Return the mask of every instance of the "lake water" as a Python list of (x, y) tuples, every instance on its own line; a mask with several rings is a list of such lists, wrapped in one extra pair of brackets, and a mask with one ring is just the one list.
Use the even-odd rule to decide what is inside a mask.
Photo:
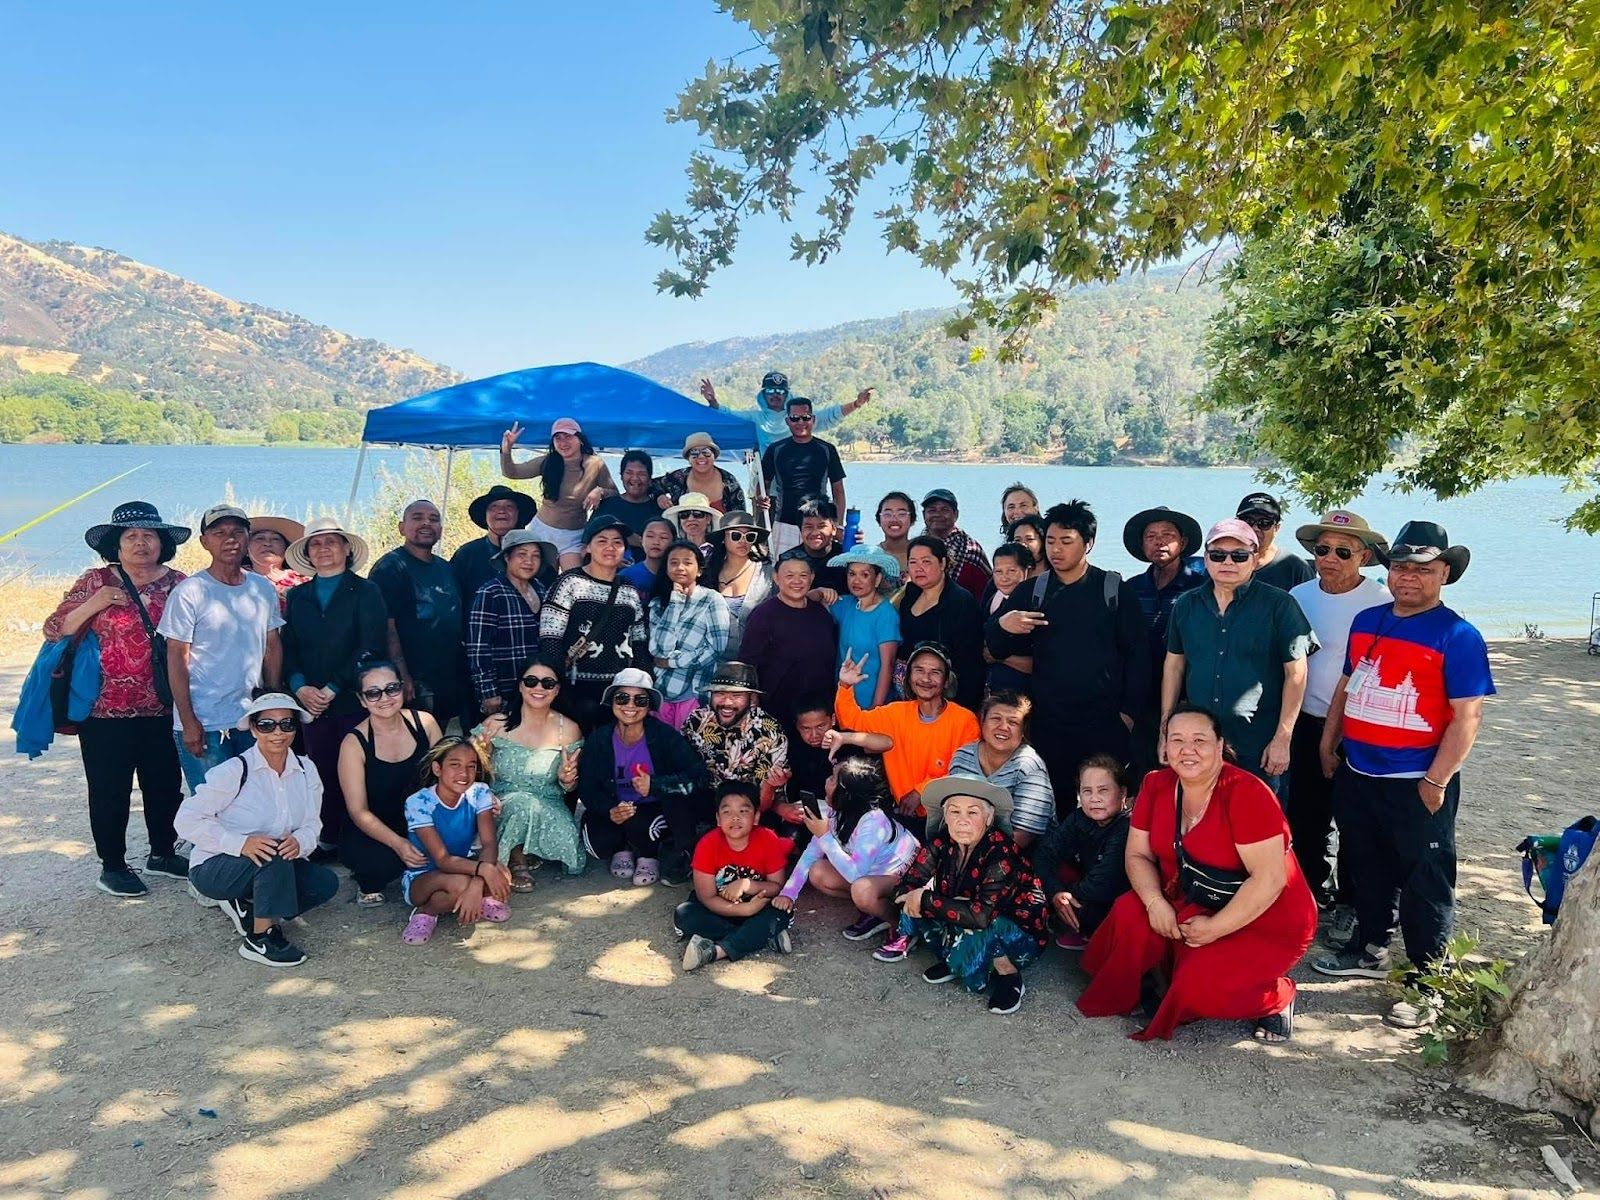
[[(358, 458), (356, 450), (241, 447), (28, 446), (0, 445), (0, 535), (130, 467), (148, 466), (0, 546), (0, 584), (31, 566), (37, 574), (64, 575), (82, 570), (93, 558), (81, 539), (84, 528), (104, 520), (118, 502), (139, 497), (156, 503), (169, 520), (191, 515), (220, 500), (229, 489), (241, 500), (264, 502), (296, 518), (345, 507)], [(1491, 486), (1474, 495), (1441, 503), (1425, 497), (1396, 495), (1375, 484), (1353, 507), (1390, 538), (1412, 516), (1437, 520), (1473, 552), (1472, 567), (1446, 598), (1490, 636), (1518, 635), (1529, 622), (1555, 637), (1588, 633), (1592, 595), (1600, 589), (1600, 546), (1588, 535), (1566, 533), (1560, 521), (1578, 502), (1553, 479), (1526, 479)], [(1076, 496), (1091, 502), (1103, 526), (1092, 561), (1128, 574), (1140, 568), (1121, 547), (1121, 529), (1129, 515), (1161, 503), (1193, 514), (1203, 525), (1233, 512), (1239, 498), (1258, 486), (1250, 470), (1220, 468), (1085, 468), (1030, 465), (847, 463), (849, 503), (861, 506), (868, 535), (877, 498), (891, 489), (920, 496), (933, 486), (950, 487), (961, 501), (962, 525), (991, 550), (998, 540), (1000, 492), (1019, 477), (1035, 489), (1044, 504)], [(411, 451), (369, 450), (358, 502), (373, 497), (379, 464), (402, 467)], [(1286, 530), (1311, 518), (1299, 510), (1285, 519)]]

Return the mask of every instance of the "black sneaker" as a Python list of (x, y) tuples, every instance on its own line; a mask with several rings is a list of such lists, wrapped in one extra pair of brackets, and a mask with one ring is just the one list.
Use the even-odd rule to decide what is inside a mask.
[(187, 880), (189, 865), (188, 859), (175, 853), (163, 855), (151, 854), (146, 860), (145, 873), (181, 880)]
[(688, 884), (692, 877), (692, 873), (689, 856), (676, 853), (661, 859), (659, 882), (665, 886), (682, 886)]
[(989, 998), (988, 1011), (998, 1015), (1011, 1015), (1020, 1009), (1026, 990), (1025, 985), (1019, 972), (996, 976)]
[(114, 896), (124, 898), (135, 898), (147, 896), (149, 889), (130, 867), (125, 864), (118, 867), (104, 867), (95, 885), (100, 890)]
[(217, 906), (230, 921), (239, 937), (248, 937), (252, 935), (253, 918), (252, 907), (248, 901), (240, 899), (238, 900), (222, 900), (217, 902)]
[(1335, 977), (1356, 977), (1383, 980), (1388, 978), (1390, 970), (1390, 956), (1387, 948), (1375, 951), (1365, 947), (1349, 946), (1338, 952), (1313, 960), (1312, 969), (1324, 975)]
[(789, 955), (793, 953), (793, 941), (789, 928), (785, 926), (778, 929), (772, 936), (770, 940), (770, 948), (775, 952), (781, 955)]
[(307, 961), (305, 953), (287, 940), (279, 926), (274, 926), (260, 934), (250, 933), (245, 936), (239, 947), (238, 953), (242, 958), (272, 967), (295, 967)]
[(945, 961), (939, 960), (923, 971), (921, 977), (924, 982), (935, 985), (941, 985), (951, 982), (955, 977), (954, 973)]
[(337, 861), (339, 856), (337, 846), (329, 844), (319, 843), (308, 857), (309, 861), (316, 864), (322, 864)]

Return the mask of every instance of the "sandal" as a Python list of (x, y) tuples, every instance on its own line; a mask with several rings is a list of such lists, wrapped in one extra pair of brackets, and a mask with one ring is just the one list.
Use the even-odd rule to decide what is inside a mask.
[(1257, 1019), (1254, 1024), (1253, 1035), (1256, 1041), (1266, 1044), (1281, 1044), (1291, 1040), (1293, 1032), (1294, 1001), (1281, 1012)]
[(414, 909), (402, 933), (402, 941), (409, 945), (420, 945), (425, 943), (432, 937), (438, 921), (437, 917)]
[(659, 860), (652, 858), (639, 858), (632, 876), (632, 883), (636, 886), (648, 886), (657, 882), (660, 876), (659, 871)]
[(356, 903), (358, 907), (373, 907), (383, 905), (386, 901), (385, 894), (381, 891), (357, 893)]
[(503, 902), (487, 896), (483, 901), (481, 907), (481, 916), (483, 920), (493, 923), (503, 923), (509, 920), (510, 914), (509, 906)]
[(631, 880), (634, 876), (635, 868), (635, 857), (633, 853), (628, 851), (620, 851), (612, 857), (610, 863), (610, 873), (614, 878)]
[(513, 892), (528, 893), (534, 891), (535, 883), (533, 869), (529, 866), (525, 864), (511, 867), (511, 888)]

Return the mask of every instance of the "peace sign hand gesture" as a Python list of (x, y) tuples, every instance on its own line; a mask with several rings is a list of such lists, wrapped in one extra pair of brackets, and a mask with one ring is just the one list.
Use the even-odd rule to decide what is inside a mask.
[(580, 749), (563, 749), (561, 753), (561, 761), (558, 770), (558, 781), (564, 789), (571, 790), (577, 782), (578, 774), (578, 764)]
[(501, 447), (502, 453), (509, 454), (519, 439), (523, 429), (519, 422), (514, 421), (512, 425), (502, 436)]
[(840, 687), (851, 688), (866, 679), (866, 674), (863, 668), (868, 659), (868, 652), (864, 652), (860, 659), (852, 659), (848, 650), (839, 669), (838, 682)]

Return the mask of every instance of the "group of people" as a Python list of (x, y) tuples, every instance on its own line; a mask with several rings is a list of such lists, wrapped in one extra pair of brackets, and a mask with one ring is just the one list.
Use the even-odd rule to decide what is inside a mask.
[[(1280, 544), (1281, 504), (1257, 491), (1209, 527), (1166, 505), (1136, 513), (1123, 527), (1124, 547), (1147, 568), (1131, 579), (1091, 564), (1099, 520), (1081, 499), (1046, 507), (1020, 482), (1000, 496), (1001, 541), (990, 555), (967, 530), (948, 488), (877, 501), (878, 544), (843, 546), (844, 466), (816, 431), (872, 398), (818, 410), (770, 373), (757, 400), (766, 486), (747, 495), (706, 433), (686, 439), (683, 468), (660, 474), (642, 449), (622, 455), (619, 488), (573, 418), (555, 421), (543, 453), (518, 463), (519, 425), (500, 446), (506, 478), (540, 480), (540, 498), (497, 484), (468, 509), (483, 534), (443, 559), (440, 509), (419, 499), (403, 510), (397, 546), (374, 561), (367, 542), (331, 518), (299, 523), (217, 504), (198, 520), (207, 567), (186, 578), (167, 564), (191, 533), (135, 501), (84, 535), (105, 563), (77, 579), (45, 626), (50, 641), (96, 635), (103, 682), (79, 733), (102, 890), (128, 897), (147, 889), (127, 862), (126, 829), (137, 775), (150, 845), (144, 872), (181, 878), (236, 926), (243, 957), (277, 967), (304, 961), (281, 926), (338, 891), (335, 859), (353, 875), (358, 905), (380, 906), (393, 885), (411, 908), (401, 938), (424, 943), (440, 920), (504, 922), (541, 867), (581, 874), (591, 855), (628, 885), (690, 886), (672, 919), (687, 970), (791, 946), (797, 901), (807, 887), (855, 907), (845, 938), (882, 940), (873, 957), (891, 963), (925, 947), (927, 983), (960, 982), (1000, 1014), (1018, 1010), (1026, 971), (1051, 944), (1083, 956), (1086, 1015), (1145, 1014), (1139, 1038), (1162, 1038), (1195, 1019), (1248, 1020), (1263, 1042), (1292, 1036), (1295, 967), (1327, 917), (1318, 972), (1385, 978), (1396, 931), (1416, 969), (1438, 961), (1451, 935), (1459, 777), (1493, 686), (1482, 636), (1441, 600), (1469, 560), (1436, 523), (1413, 520), (1391, 541), (1341, 509), (1294, 530), (1310, 561)], [(1412, 1028), (1432, 1019), (1431, 1005), (1400, 1002), (1390, 1018)]]

